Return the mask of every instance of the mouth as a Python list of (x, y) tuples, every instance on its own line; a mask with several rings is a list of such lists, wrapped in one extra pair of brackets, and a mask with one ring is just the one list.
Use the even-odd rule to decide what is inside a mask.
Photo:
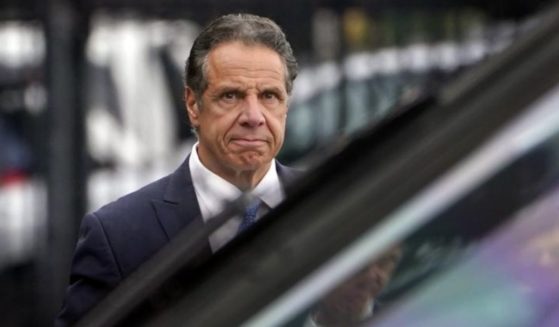
[(231, 140), (232, 145), (233, 144), (241, 147), (250, 148), (260, 147), (265, 144), (266, 144), (266, 141), (261, 139), (245, 138), (235, 138)]

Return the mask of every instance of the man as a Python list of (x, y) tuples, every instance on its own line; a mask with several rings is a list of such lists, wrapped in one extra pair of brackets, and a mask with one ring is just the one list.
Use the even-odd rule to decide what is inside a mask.
[[(297, 64), (289, 44), (280, 28), (269, 19), (246, 14), (223, 16), (210, 23), (195, 40), (186, 64), (185, 102), (188, 116), (199, 140), (185, 161), (175, 172), (84, 217), (72, 265), (70, 282), (64, 304), (56, 322), (56, 326), (66, 326), (78, 320), (128, 275), (166, 244), (182, 229), (188, 226), (200, 226), (223, 209), (225, 204), (248, 191), (261, 200), (257, 209), (260, 214), (277, 205), (284, 197), (283, 187), (294, 175), (293, 171), (274, 160), (283, 143), (288, 99), (297, 71)], [(242, 219), (236, 219), (228, 222), (209, 237), (207, 249), (200, 256), (216, 251), (237, 235)]]

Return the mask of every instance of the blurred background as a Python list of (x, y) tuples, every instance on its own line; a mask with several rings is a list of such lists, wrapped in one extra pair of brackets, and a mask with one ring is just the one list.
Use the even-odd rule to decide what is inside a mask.
[(290, 0), (267, 2), (251, 0), (218, 1), (186, 0), (80, 0), (3, 0), (0, 4), (0, 321), (3, 326), (43, 326), (52, 320), (61, 303), (79, 225), (83, 214), (174, 170), (186, 156), (195, 140), (188, 125), (183, 104), (183, 66), (193, 40), (206, 22), (219, 15), (234, 12), (248, 12), (268, 16), (283, 27), (299, 61), (300, 70), (291, 100), (286, 139), (280, 158), (284, 164), (308, 167), (335, 152), (362, 130), (376, 125), (400, 107), (431, 94), (449, 80), (507, 48), (516, 38), (537, 26), (541, 15), (552, 1), (536, 0), (316, 0), (308, 1)]

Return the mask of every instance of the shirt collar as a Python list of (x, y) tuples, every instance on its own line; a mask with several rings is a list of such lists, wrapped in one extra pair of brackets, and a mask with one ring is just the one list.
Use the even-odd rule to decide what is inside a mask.
[[(197, 153), (198, 141), (192, 149), (189, 161), (189, 166), (197, 198), (199, 202), (204, 220), (206, 220), (216, 215), (222, 211), (227, 203), (238, 198), (242, 193), (237, 187), (211, 171), (202, 164)], [(261, 199), (270, 209), (276, 206), (285, 198), (277, 172), (275, 159), (273, 160), (268, 170), (263, 178), (253, 190), (252, 194)]]

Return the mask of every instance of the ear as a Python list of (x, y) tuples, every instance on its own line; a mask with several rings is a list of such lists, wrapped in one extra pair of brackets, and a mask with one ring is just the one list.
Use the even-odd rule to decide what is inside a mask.
[(196, 96), (194, 92), (191, 88), (187, 87), (186, 89), (185, 87), (185, 98), (186, 108), (190, 123), (191, 123), (192, 127), (197, 128), (199, 125), (199, 113), (198, 102)]

